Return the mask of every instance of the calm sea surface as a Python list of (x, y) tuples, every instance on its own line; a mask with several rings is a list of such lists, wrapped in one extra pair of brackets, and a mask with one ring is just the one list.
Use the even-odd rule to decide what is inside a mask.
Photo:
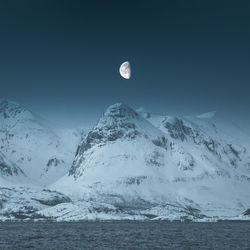
[(208, 223), (191, 223), (169, 222), (134, 222), (121, 222), (64, 222), (60, 223), (46, 222), (17, 222), (13, 223), (9, 222), (0, 223), (0, 249), (25, 249), (29, 248), (34, 249), (250, 249), (250, 222), (230, 222)]

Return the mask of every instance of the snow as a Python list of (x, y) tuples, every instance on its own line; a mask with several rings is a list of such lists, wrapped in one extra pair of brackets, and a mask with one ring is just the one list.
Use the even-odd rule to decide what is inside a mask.
[(210, 119), (214, 117), (216, 113), (216, 111), (209, 111), (211, 112), (204, 113), (197, 116), (198, 118), (203, 119)]
[(60, 177), (67, 173), (71, 165), (74, 155), (76, 146), (80, 139), (78, 134), (74, 131), (59, 131), (57, 135), (46, 121), (26, 109), (20, 105), (8, 100), (0, 100), (0, 142), (1, 154), (7, 159), (20, 168), (26, 176), (42, 185), (46, 185), (53, 182)]
[[(20, 210), (28, 219), (50, 219), (58, 221), (131, 219), (132, 220), (173, 220), (216, 221), (220, 219), (250, 218), (243, 213), (250, 208), (250, 143), (248, 131), (242, 130), (231, 122), (222, 119), (211, 112), (194, 117), (175, 117), (153, 114), (141, 109), (135, 111), (128, 106), (120, 103), (112, 105), (105, 111), (95, 127), (85, 134), (81, 134), (74, 130), (55, 130), (28, 111), (16, 104), (3, 102), (0, 106), (0, 135), (1, 149), (0, 160), (10, 169), (20, 169), (17, 175), (0, 175), (0, 187), (3, 191), (0, 195), (0, 202), (7, 199), (0, 208), (0, 220), (15, 219)], [(26, 204), (30, 204), (32, 211), (32, 216), (27, 216), (28, 211), (22, 209)], [(42, 204), (36, 200), (35, 196), (46, 201), (47, 205)], [(22, 206), (14, 207), (20, 200), (20, 192), (22, 200)], [(25, 188), (20, 186), (25, 186), (21, 179), (27, 180)], [(51, 205), (48, 200), (59, 202)], [(46, 190), (40, 188), (46, 185)], [(5, 118), (7, 113), (10, 118)], [(13, 139), (9, 134), (14, 134)], [(24, 160), (20, 161), (23, 156)]]
[[(97, 125), (91, 132), (96, 136), (92, 142), (90, 137), (86, 137), (82, 144), (82, 148), (76, 156), (74, 167), (71, 174), (65, 176), (51, 186), (56, 189), (61, 190), (76, 200), (83, 198), (115, 204), (133, 199), (135, 203), (141, 199), (153, 204), (173, 204), (178, 207), (186, 205), (188, 201), (193, 201), (192, 207), (199, 210), (207, 219), (234, 216), (243, 212), (248, 208), (250, 203), (249, 194), (249, 168), (247, 168), (249, 162), (248, 147), (232, 143), (232, 136), (228, 136), (227, 133), (218, 133), (224, 126), (217, 128), (213, 123), (190, 117), (185, 118), (156, 116), (149, 115), (147, 120), (136, 114), (125, 106), (118, 103), (110, 107), (104, 114)], [(109, 141), (108, 138), (114, 129), (121, 132), (118, 137)], [(128, 137), (126, 131), (137, 132), (134, 137)], [(161, 138), (166, 138), (165, 144), (159, 143)], [(169, 219), (174, 215), (164, 216)], [(89, 144), (87, 148), (85, 144), (87, 140)], [(125, 126), (130, 123), (129, 129)], [(152, 142), (158, 139), (158, 143)]]

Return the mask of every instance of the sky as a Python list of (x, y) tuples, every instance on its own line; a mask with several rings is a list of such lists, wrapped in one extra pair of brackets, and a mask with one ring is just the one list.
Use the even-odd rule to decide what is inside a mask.
[[(27, 0), (0, 1), (0, 96), (18, 102), (47, 119), (70, 126), (95, 123), (107, 106), (119, 102), (125, 103), (134, 108), (143, 107), (150, 112), (172, 115), (194, 115), (214, 110), (220, 115), (243, 117), (250, 117), (250, 1), (210, 0), (198, 1), (188, 0), (164, 0), (133, 0), (122, 1), (100, 0), (45, 0), (41, 1)], [(119, 65), (126, 60), (130, 61), (132, 69), (132, 76), (130, 80), (123, 79), (119, 74)]]

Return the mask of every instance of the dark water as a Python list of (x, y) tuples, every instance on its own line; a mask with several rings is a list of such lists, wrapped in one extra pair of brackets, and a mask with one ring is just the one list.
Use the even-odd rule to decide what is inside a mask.
[(0, 249), (24, 249), (28, 248), (35, 249), (250, 249), (250, 222), (230, 222), (208, 223), (195, 223), (163, 222), (87, 222), (65, 223), (41, 222), (32, 223), (30, 222), (20, 222), (12, 223), (8, 222), (0, 223)]

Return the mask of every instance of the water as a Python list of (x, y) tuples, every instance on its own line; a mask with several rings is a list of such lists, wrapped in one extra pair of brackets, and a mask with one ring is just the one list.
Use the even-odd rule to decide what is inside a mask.
[(8, 222), (0, 223), (0, 249), (22, 249), (26, 248), (37, 249), (130, 249), (250, 249), (250, 222), (230, 222), (208, 223), (194, 223), (166, 222), (162, 221), (154, 222), (135, 222), (125, 221), (121, 222), (118, 221), (114, 222), (64, 222), (60, 223), (46, 222)]

